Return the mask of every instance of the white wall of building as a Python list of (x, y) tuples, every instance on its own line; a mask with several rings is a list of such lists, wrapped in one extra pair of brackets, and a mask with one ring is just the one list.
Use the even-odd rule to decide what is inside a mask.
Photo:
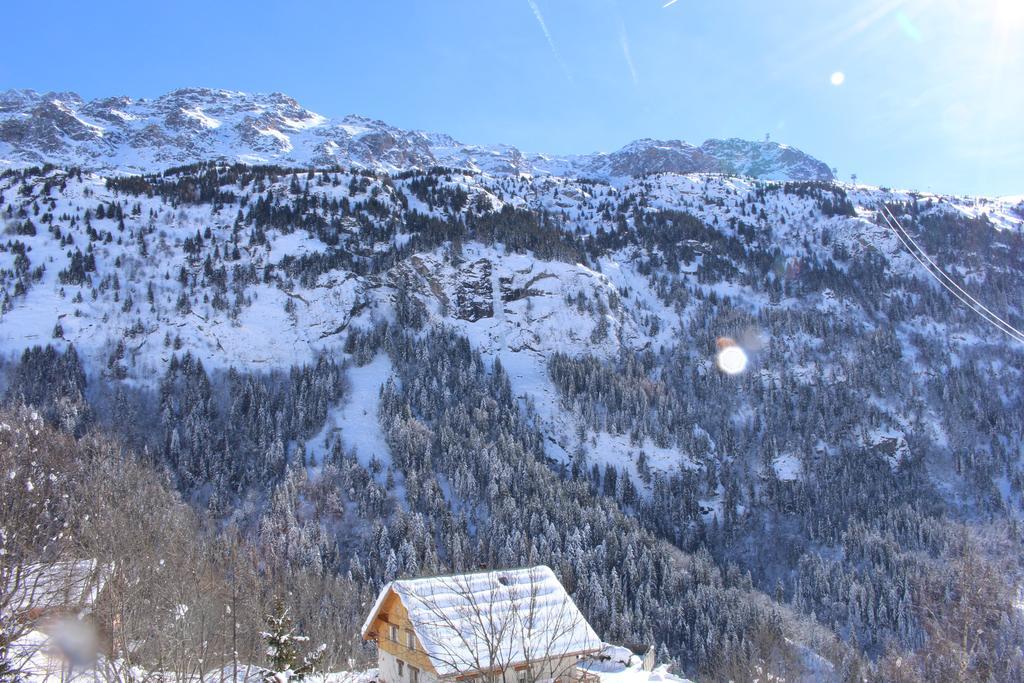
[[(411, 683), (409, 665), (406, 661), (401, 677), (398, 671), (398, 658), (382, 649), (378, 649), (378, 658), (379, 678), (382, 683)], [(438, 683), (438, 678), (430, 672), (421, 669), (418, 676), (419, 683)]]

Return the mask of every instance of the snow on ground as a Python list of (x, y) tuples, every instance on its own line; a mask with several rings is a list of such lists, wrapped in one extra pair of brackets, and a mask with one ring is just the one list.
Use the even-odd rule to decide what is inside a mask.
[[(188, 109), (182, 108), (181, 111), (187, 117), (198, 122), (202, 126), (209, 129), (215, 129), (221, 127), (221, 121), (209, 116), (197, 107), (193, 109)], [(135, 117), (130, 118), (126, 117), (121, 117), (126, 121), (135, 120)]]
[[(540, 260), (528, 254), (515, 254), (473, 243), (463, 247), (464, 266), (457, 271), (443, 263), (438, 254), (425, 255), (418, 261), (418, 271), (425, 277), (434, 296), (457, 300), (456, 287), (483, 270), (485, 263), (491, 276), (480, 287), (486, 290), (493, 315), (472, 322), (455, 318), (446, 320), (465, 334), (473, 345), (492, 361), (499, 359), (510, 380), (515, 397), (532, 405), (544, 432), (550, 436), (546, 444), (547, 457), (566, 463), (577, 445), (578, 417), (565, 409), (548, 373), (548, 359), (555, 353), (574, 355), (586, 353), (613, 360), (624, 346), (636, 349), (670, 344), (676, 331), (675, 316), (650, 289), (650, 283), (631, 268), (624, 268), (616, 258), (601, 259), (600, 272), (582, 265)], [(627, 434), (615, 435), (603, 432), (589, 434), (586, 446), (590, 462), (627, 467), (639, 491), (647, 489), (636, 470), (635, 460), (643, 449), (652, 470), (671, 471), (690, 461), (675, 448), (658, 448), (649, 439), (643, 445), (632, 445)], [(592, 338), (599, 318), (566, 302), (580, 293), (607, 304), (608, 333), (603, 339)], [(642, 320), (650, 314), (662, 323), (657, 335), (650, 335)], [(618, 298), (616, 307), (609, 303)]]
[(627, 648), (606, 644), (600, 659), (588, 660), (581, 664), (578, 668), (598, 676), (602, 683), (643, 683), (657, 681), (684, 683), (689, 683), (688, 679), (684, 679), (669, 673), (667, 665), (655, 666), (653, 671), (646, 671), (643, 667), (643, 662), (642, 658), (630, 652)]
[(909, 449), (903, 432), (894, 428), (878, 427), (869, 431), (861, 440), (866, 447), (886, 458), (891, 468), (895, 470), (899, 465), (901, 461), (909, 456)]
[[(170, 671), (150, 671), (119, 659), (115, 660), (95, 656), (95, 634), (84, 634), (85, 623), (72, 619), (68, 624), (56, 629), (51, 634), (32, 630), (11, 644), (10, 654), (25, 683), (48, 683), (56, 681), (63, 683), (95, 683), (99, 681), (156, 680), (168, 683), (199, 683), (206, 681), (253, 683), (264, 681), (267, 670), (261, 667), (242, 663), (225, 665), (220, 669), (209, 671), (203, 675), (180, 678)], [(379, 671), (374, 668), (363, 671), (344, 671), (315, 674), (305, 678), (310, 683), (376, 683)], [(86, 654), (82, 646), (91, 648), (92, 655)], [(73, 624), (78, 624), (80, 629), (72, 629)]]
[(799, 479), (802, 469), (802, 465), (799, 458), (795, 454), (789, 453), (784, 453), (776, 457), (772, 463), (777, 478), (781, 481), (793, 481)]
[[(640, 683), (660, 681), (684, 683), (689, 683), (689, 679), (682, 678), (668, 672), (666, 665), (658, 666), (652, 671), (645, 671), (636, 657), (637, 661), (628, 666), (620, 664), (603, 664), (597, 663), (587, 666), (586, 670), (591, 673), (596, 674), (603, 683)], [(607, 666), (607, 670), (601, 668)]]
[(303, 231), (297, 231), (286, 234), (275, 231), (267, 237), (270, 244), (270, 251), (273, 256), (272, 263), (278, 263), (286, 256), (297, 257), (313, 253), (321, 253), (327, 250), (327, 245)]
[(697, 467), (693, 460), (676, 448), (657, 447), (649, 437), (639, 446), (633, 445), (628, 434), (611, 434), (607, 432), (593, 433), (588, 444), (588, 462), (598, 464), (603, 468), (606, 463), (618, 467), (626, 466), (639, 489), (643, 491), (646, 486), (639, 477), (637, 462), (641, 451), (646, 455), (648, 469), (652, 472), (676, 472), (683, 468), (692, 468)]
[[(123, 680), (128, 676), (137, 680), (157, 678), (162, 681), (197, 682), (198, 677), (179, 680), (173, 673), (148, 671), (136, 666), (128, 667), (123, 661), (89, 657), (72, 668), (64, 653), (74, 651), (67, 648), (72, 633), (48, 635), (40, 631), (31, 631), (13, 644), (11, 651), (20, 667), (24, 664), (25, 680), (29, 683), (38, 683), (55, 680), (85, 682)], [(650, 682), (691, 683), (686, 679), (669, 673), (667, 665), (655, 666), (652, 672), (644, 670), (642, 658), (622, 647), (606, 645), (602, 659), (587, 660), (577, 667), (597, 676), (602, 683), (646, 683)], [(263, 680), (266, 670), (261, 667), (240, 663), (236, 666), (229, 663), (220, 669), (207, 672), (202, 678), (209, 680), (246, 682)], [(374, 683), (378, 681), (378, 669), (373, 668), (361, 671), (340, 671), (317, 674), (306, 678), (311, 683)]]
[(313, 683), (370, 683), (378, 680), (378, 669), (370, 669), (365, 671), (349, 672), (336, 672), (311, 676), (304, 679)]
[[(319, 467), (335, 439), (340, 438), (345, 450), (355, 449), (360, 463), (367, 468), (374, 458), (385, 468), (391, 463), (391, 455), (378, 419), (381, 387), (393, 373), (392, 363), (387, 355), (382, 353), (376, 356), (372, 362), (360, 367), (348, 366), (346, 375), (351, 385), (351, 391), (342, 400), (341, 404), (331, 409), (321, 432), (307, 443), (307, 453), (311, 456), (313, 465)], [(383, 482), (383, 473), (379, 478)]]
[[(109, 660), (103, 656), (95, 657), (97, 636), (87, 621), (80, 621), (72, 618), (60, 623), (54, 624), (45, 632), (38, 630), (29, 631), (10, 645), (9, 654), (11, 662), (26, 683), (41, 683), (55, 681), (63, 683), (93, 683), (103, 681), (146, 680), (151, 673), (131, 666), (120, 660)], [(159, 680), (174, 681), (173, 674), (165, 673)]]

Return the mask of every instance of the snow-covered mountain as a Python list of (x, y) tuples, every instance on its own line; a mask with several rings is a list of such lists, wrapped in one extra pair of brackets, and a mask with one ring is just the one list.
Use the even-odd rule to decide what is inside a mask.
[[(1024, 518), (1024, 347), (938, 283), (937, 267), (1008, 323), (1024, 329), (1024, 205), (1019, 198), (971, 198), (787, 178), (828, 177), (818, 162), (785, 147), (734, 140), (703, 143), (637, 141), (612, 154), (557, 158), (475, 146), (353, 117), (331, 123), (285, 97), (192, 90), (144, 102), (8, 92), (2, 100), (3, 155), (14, 167), (0, 172), (0, 372), (7, 397), (30, 403), (71, 432), (98, 425), (138, 445), (195, 507), (246, 528), (264, 556), (292, 566), (345, 574), (371, 598), (383, 580), (455, 567), (546, 562), (574, 580), (574, 598), (595, 627), (623, 642), (659, 643), (659, 658), (715, 679), (751, 680), (730, 668), (754, 641), (768, 649), (748, 662), (754, 671), (785, 649), (788, 663), (813, 673), (784, 680), (846, 680), (854, 659), (867, 667), (884, 652), (931, 662), (956, 639), (943, 631), (965, 612), (944, 600), (972, 578), (949, 571), (965, 558), (999, 564), (983, 580), (998, 587), (998, 632), (985, 635), (994, 680), (1020, 680), (1004, 647), (1024, 651), (1017, 599), (1019, 532), (996, 526)], [(736, 343), (747, 360), (737, 375), (720, 371), (715, 350)], [(997, 533), (963, 542), (979, 518)], [(936, 265), (929, 269), (908, 250), (908, 235)], [(883, 218), (883, 206), (906, 226), (901, 234)], [(56, 168), (20, 168), (48, 159)]]
[[(581, 421), (567, 413), (549, 374), (549, 365), (558, 354), (587, 355), (610, 362), (624, 354), (672, 347), (692, 324), (696, 300), (725, 298), (733, 308), (756, 316), (775, 309), (800, 311), (805, 315), (844, 315), (844, 323), (866, 331), (877, 328), (869, 307), (841, 280), (807, 289), (825, 263), (839, 273), (883, 257), (892, 277), (927, 283), (928, 277), (875, 212), (879, 202), (916, 206), (931, 220), (964, 221), (1011, 244), (1019, 239), (1024, 220), (1014, 202), (969, 199), (858, 187), (785, 185), (719, 175), (665, 173), (608, 184), (553, 176), (511, 177), (438, 171), (399, 178), (346, 171), (319, 174), (253, 175), (263, 182), (239, 181), (222, 166), (213, 180), (224, 199), (194, 199), (195, 187), (211, 180), (200, 169), (140, 182), (57, 170), (22, 181), (16, 173), (0, 182), (0, 206), (6, 207), (8, 241), (0, 257), (0, 351), (13, 355), (56, 337), (73, 344), (95, 372), (120, 374), (144, 386), (165, 372), (171, 339), (213, 369), (283, 369), (337, 349), (351, 330), (396, 318), (398, 290), (409, 293), (428, 321), (463, 334), (484, 357), (501, 359), (518, 396), (532, 400), (552, 459), (569, 462)], [(611, 430), (596, 430), (592, 459), (633, 469), (640, 445), (652, 469), (670, 471), (700, 459), (696, 454)], [(458, 246), (426, 236), (436, 223), (450, 225), (492, 225), (489, 238), (478, 235)], [(392, 368), (385, 362), (351, 371), (372, 406)], [(897, 410), (883, 427), (857, 439), (876, 444), (890, 438), (898, 448), (904, 435)], [(988, 278), (1020, 278), (1009, 250), (987, 263)], [(369, 426), (358, 423), (362, 449), (387, 450), (371, 413)], [(980, 335), (974, 319), (934, 323)], [(976, 277), (977, 255), (963, 255), (968, 284)], [(721, 331), (731, 336), (749, 334), (735, 324)], [(766, 344), (760, 337), (740, 340), (753, 348)], [(328, 448), (327, 431), (310, 448)], [(749, 256), (730, 254), (742, 241)], [(669, 220), (655, 231), (649, 221)], [(612, 154), (603, 168), (616, 169)]]
[(111, 97), (85, 101), (75, 93), (39, 93), (29, 90), (11, 90), (0, 94), (0, 164), (19, 166), (53, 163), (109, 172), (147, 172), (198, 161), (215, 160), (325, 167), (344, 166), (392, 172), (441, 166), (504, 174), (579, 176), (598, 178), (638, 176), (662, 172), (715, 172), (781, 180), (827, 180), (833, 178), (829, 166), (794, 148), (770, 142), (710, 139), (698, 147), (682, 141), (638, 140), (613, 153), (555, 157), (526, 153), (507, 145), (484, 146), (460, 143), (448, 135), (404, 130), (357, 115), (333, 120), (307, 109), (280, 92), (267, 95), (213, 89), (191, 88), (176, 90), (152, 100)]

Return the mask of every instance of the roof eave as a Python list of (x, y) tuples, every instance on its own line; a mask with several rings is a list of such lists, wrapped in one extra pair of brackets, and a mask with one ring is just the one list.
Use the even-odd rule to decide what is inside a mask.
[(394, 582), (390, 582), (382, 588), (361, 629), (361, 635), (363, 640), (371, 640), (370, 629), (377, 618), (381, 608), (388, 595), (392, 592), (393, 588)]

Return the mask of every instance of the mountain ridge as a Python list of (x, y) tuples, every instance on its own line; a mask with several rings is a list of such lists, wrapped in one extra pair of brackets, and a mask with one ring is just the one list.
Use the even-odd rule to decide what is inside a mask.
[[(1000, 632), (985, 637), (996, 680), (1021, 680), (1000, 642), (1022, 651), (1017, 540), (963, 544), (974, 519), (1020, 520), (1024, 488), (1020, 423), (1024, 356), (1018, 347), (935, 282), (880, 215), (890, 210), (933, 260), (1015, 326), (1024, 325), (1017, 292), (1024, 291), (1024, 217), (1018, 203), (819, 182), (779, 183), (712, 173), (662, 173), (604, 183), (585, 177), (495, 175), (442, 168), (406, 173), (209, 163), (139, 177), (40, 167), (0, 172), (0, 387), (71, 433), (106, 427), (152, 459), (198, 514), (245, 531), (262, 561), (342, 578), (348, 587), (321, 631), (338, 659), (360, 656), (362, 607), (389, 579), (478, 566), (516, 566), (539, 561), (563, 570), (579, 607), (599, 632), (620, 642), (659, 642), (659, 657), (686, 672), (712, 671), (770, 626), (778, 633), (765, 660), (783, 647), (810, 672), (803, 680), (843, 680), (850, 660), (889, 679), (882, 650), (929, 662), (952, 640), (926, 641), (953, 618), (916, 599), (963, 585), (951, 566), (985, 556), (999, 578)], [(229, 125), (211, 107), (166, 108), (187, 130)], [(734, 345), (748, 358), (744, 370), (731, 375), (716, 362), (718, 350)], [(203, 588), (185, 618), (200, 619), (212, 593)], [(80, 104), (52, 104), (52, 115), (75, 118)], [(684, 159), (702, 152), (681, 142), (664, 151)], [(321, 610), (320, 578), (306, 602)], [(25, 479), (3, 478), (10, 491), (26, 491)], [(371, 128), (355, 116), (342, 125)], [(644, 155), (648, 141), (626, 151)]]
[(258, 94), (211, 88), (180, 88), (151, 99), (116, 96), (85, 100), (75, 92), (39, 92), (25, 89), (0, 92), (0, 165), (22, 167), (47, 163), (73, 165), (108, 173), (141, 173), (198, 161), (230, 161), (322, 167), (346, 166), (376, 171), (397, 172), (447, 166), (495, 175), (534, 175), (596, 178), (638, 177), (652, 173), (720, 173), (774, 180), (834, 180), (829, 165), (791, 146), (767, 141), (750, 141), (737, 138), (705, 140), (699, 147), (681, 140), (638, 139), (611, 153), (552, 155), (525, 152), (509, 144), (484, 145), (464, 143), (447, 134), (397, 128), (377, 119), (353, 114), (333, 119), (307, 109), (285, 93)]

